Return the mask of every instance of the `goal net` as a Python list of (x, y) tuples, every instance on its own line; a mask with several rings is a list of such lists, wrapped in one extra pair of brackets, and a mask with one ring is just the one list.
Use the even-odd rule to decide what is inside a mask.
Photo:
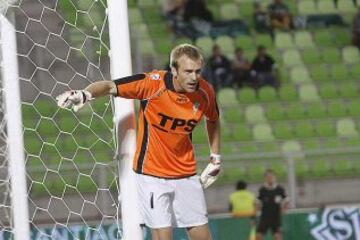
[[(90, 103), (78, 113), (69, 110), (59, 109), (56, 104), (55, 97), (66, 90), (73, 89), (82, 89), (93, 81), (110, 79), (109, 42), (105, 0), (35, 0), (27, 1), (23, 0), (1, 7), (0, 11), (12, 22), (15, 28), (17, 44), (17, 57), (19, 68), (21, 103), (28, 202), (29, 206), (29, 221), (31, 225), (31, 239), (119, 239), (121, 234), (118, 230), (118, 167), (114, 155), (116, 147), (113, 130), (113, 116), (111, 100), (105, 97)], [(9, 239), (12, 234), (11, 182), (8, 169), (6, 125), (8, 121), (3, 103), (3, 86), (0, 81), (0, 230), (0, 239)], [(1, 68), (9, 68), (1, 63)]]

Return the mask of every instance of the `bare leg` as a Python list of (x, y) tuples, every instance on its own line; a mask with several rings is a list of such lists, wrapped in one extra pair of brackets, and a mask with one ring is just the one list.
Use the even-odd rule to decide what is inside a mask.
[(257, 233), (256, 236), (256, 240), (262, 240), (263, 238), (263, 237), (261, 233)]
[(273, 234), (275, 235), (274, 236), (275, 240), (282, 240), (282, 233), (281, 232), (277, 232)]
[(209, 224), (204, 224), (204, 225), (192, 227), (191, 228), (187, 228), (187, 232), (190, 239), (193, 240), (212, 240), (210, 232), (208, 225)]
[(166, 227), (168, 228), (163, 228), (153, 229), (151, 230), (152, 234), (152, 240), (171, 240), (172, 238), (172, 228), (170, 227)]

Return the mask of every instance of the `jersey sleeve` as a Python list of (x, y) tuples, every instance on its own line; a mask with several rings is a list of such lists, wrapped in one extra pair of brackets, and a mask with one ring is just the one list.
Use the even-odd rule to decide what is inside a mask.
[(159, 83), (161, 78), (160, 74), (154, 73), (143, 73), (141, 74), (137, 74), (130, 76), (114, 80), (117, 88), (117, 96), (125, 98), (134, 99), (146, 99), (157, 91), (159, 87)]
[(205, 112), (206, 119), (209, 121), (215, 121), (219, 119), (219, 111), (215, 92), (213, 88), (209, 84), (207, 91), (209, 98), (209, 103), (208, 107)]
[(259, 191), (257, 198), (260, 202), (262, 202), (264, 198), (264, 193), (263, 188), (260, 188)]

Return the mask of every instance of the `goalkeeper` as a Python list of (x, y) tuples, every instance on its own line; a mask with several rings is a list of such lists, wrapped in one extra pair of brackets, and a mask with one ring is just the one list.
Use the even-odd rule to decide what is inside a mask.
[[(220, 143), (220, 134), (219, 113), (213, 88), (200, 76), (204, 62), (202, 55), (196, 47), (188, 44), (183, 44), (175, 47), (170, 53), (170, 72), (154, 70), (148, 73), (138, 74), (111, 81), (102, 81), (91, 84), (85, 89), (68, 91), (57, 97), (58, 105), (63, 108), (73, 108), (76, 112), (89, 100), (109, 94), (126, 98), (139, 99), (141, 104), (139, 118), (136, 153), (133, 162), (133, 169), (136, 174), (140, 211), (146, 225), (152, 229), (152, 240), (170, 240), (172, 236), (172, 227), (186, 228), (190, 239), (195, 240), (211, 240), (208, 223), (206, 206), (203, 189), (215, 182), (220, 170), (221, 158), (219, 153)], [(191, 137), (191, 133), (204, 115), (206, 119), (206, 126), (210, 148), (210, 162), (199, 178), (196, 174), (196, 165)]]

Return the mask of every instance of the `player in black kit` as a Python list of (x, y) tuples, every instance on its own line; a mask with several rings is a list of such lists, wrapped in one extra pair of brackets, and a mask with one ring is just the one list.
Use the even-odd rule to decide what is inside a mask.
[(258, 197), (258, 208), (260, 211), (260, 217), (259, 222), (257, 228), (257, 240), (262, 240), (264, 235), (266, 234), (269, 229), (271, 230), (275, 240), (282, 240), (281, 223), (281, 216), (283, 212), (287, 209), (289, 202), (283, 187), (276, 183), (276, 177), (274, 173), (271, 169), (267, 169), (265, 173), (265, 180), (264, 185), (260, 187)]

